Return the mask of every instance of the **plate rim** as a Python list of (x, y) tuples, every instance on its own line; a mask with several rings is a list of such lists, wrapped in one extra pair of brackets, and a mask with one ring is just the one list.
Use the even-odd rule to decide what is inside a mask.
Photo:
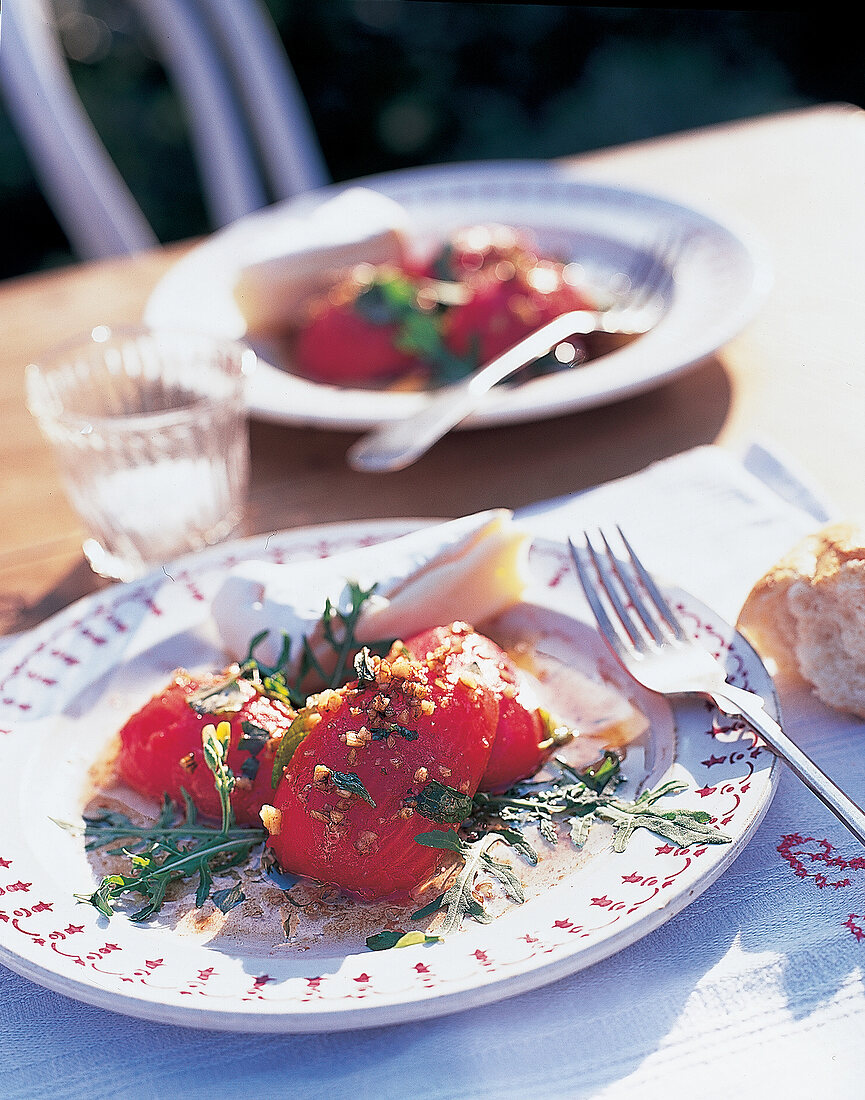
[[(774, 754), (768, 753), (762, 798), (750, 815), (733, 844), (720, 848), (721, 855), (687, 892), (676, 893), (667, 904), (654, 908), (635, 925), (623, 925), (615, 935), (597, 940), (588, 958), (579, 952), (554, 953), (552, 959), (485, 982), (472, 978), (449, 989), (443, 985), (419, 998), (410, 988), (382, 1003), (361, 1005), (344, 1001), (318, 1012), (300, 1012), (296, 1008), (259, 1012), (237, 1011), (236, 1000), (231, 1008), (210, 1003), (206, 1008), (131, 995), (44, 967), (0, 942), (0, 962), (25, 978), (66, 997), (133, 1017), (204, 1029), (286, 1034), (364, 1029), (384, 1024), (435, 1018), (513, 997), (590, 967), (641, 940), (687, 906), (714, 883), (744, 850), (770, 807), (779, 783), (780, 763)], [(266, 548), (273, 539), (285, 539), (289, 550), (295, 541), (329, 536), (359, 539), (381, 530), (383, 540), (440, 521), (427, 519), (383, 519), (346, 521), (294, 528), (274, 534), (237, 539), (178, 560), (172, 570), (199, 563), (207, 570), (209, 563), (222, 557), (232, 562)], [(129, 589), (130, 585), (116, 584), (79, 600), (16, 640), (0, 657), (0, 676), (27, 641), (34, 643), (70, 613), (78, 616), (110, 595)], [(766, 677), (767, 709), (780, 718), (780, 705), (774, 682), (753, 647), (736, 629), (694, 597), (684, 593), (692, 607), (709, 616), (709, 621), (727, 630), (737, 646)], [(536, 536), (533, 545), (563, 548), (563, 541)], [(367, 957), (363, 954), (349, 953), (341, 956), (315, 958), (317, 963)], [(478, 929), (468, 929), (469, 937), (481, 935)], [(163, 636), (168, 639), (178, 633), (177, 629)], [(184, 618), (178, 629), (190, 625)], [(161, 570), (150, 577), (164, 577)]]
[[(143, 321), (154, 326), (181, 323), (172, 317), (170, 300), (210, 256), (221, 257), (253, 227), (312, 208), (353, 187), (367, 187), (390, 195), (401, 188), (421, 189), (442, 186), (442, 181), (476, 187), (490, 178), (513, 185), (558, 187), (570, 196), (593, 196), (595, 200), (643, 207), (685, 224), (702, 225), (725, 237), (747, 264), (749, 275), (738, 301), (710, 335), (681, 358), (662, 347), (656, 355), (663, 361), (646, 375), (636, 365), (618, 381), (603, 382), (604, 373), (614, 374), (628, 348), (613, 352), (571, 376), (555, 377), (573, 382), (575, 391), (563, 399), (555, 397), (561, 388), (546, 378), (530, 380), (514, 390), (491, 394), (486, 405), (469, 416), (457, 430), (498, 426), (543, 419), (589, 409), (643, 393), (691, 370), (719, 350), (751, 320), (766, 299), (774, 279), (768, 246), (754, 227), (736, 219), (647, 190), (581, 177), (578, 168), (556, 160), (516, 160), (512, 159), (425, 165), (378, 173), (328, 185), (247, 214), (201, 241), (166, 271), (149, 294)], [(376, 391), (327, 385), (300, 379), (269, 363), (267, 348), (253, 342), (260, 355), (260, 368), (249, 387), (247, 404), (250, 415), (262, 421), (348, 431), (365, 430), (407, 415), (422, 407), (425, 394), (390, 392), (375, 404), (375, 412), (365, 408)], [(236, 327), (223, 335), (247, 341), (248, 336)], [(303, 411), (292, 412), (291, 402), (301, 395)], [(336, 417), (331, 410), (337, 400), (346, 407)], [(672, 322), (679, 316), (673, 306)], [(593, 370), (602, 366), (614, 371)], [(600, 385), (591, 381), (600, 376)]]

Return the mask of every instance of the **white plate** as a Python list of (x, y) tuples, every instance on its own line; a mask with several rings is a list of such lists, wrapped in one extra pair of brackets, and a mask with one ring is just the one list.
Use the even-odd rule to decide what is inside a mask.
[[(687, 905), (728, 867), (756, 829), (774, 794), (778, 770), (775, 757), (703, 705), (669, 707), (661, 698), (636, 691), (610, 658), (592, 625), (562, 545), (537, 541), (530, 556), (537, 587), (513, 616), (565, 655), (598, 663), (648, 712), (653, 726), (645, 751), (627, 756), (629, 782), (654, 785), (667, 775), (684, 779), (689, 789), (669, 803), (707, 810), (733, 843), (679, 849), (640, 829), (623, 854), (614, 854), (603, 839), (587, 857), (568, 856), (582, 865), (485, 926), (470, 922), (444, 942), (381, 952), (344, 948), (326, 937), (312, 950), (299, 951), (284, 942), (226, 942), (179, 930), (168, 921), (136, 926), (119, 914), (109, 921), (72, 895), (91, 891), (96, 883), (80, 837), (60, 829), (52, 819), (79, 821), (89, 771), (125, 718), (163, 684), (174, 667), (218, 664), (222, 659), (210, 638), (209, 601), (230, 566), (241, 559), (300, 560), (394, 537), (418, 526), (418, 521), (384, 521), (308, 529), (230, 544), (180, 561), (167, 571), (86, 598), (19, 640), (0, 657), (0, 769), (8, 781), (0, 809), (0, 963), (49, 988), (110, 1010), (182, 1025), (264, 1032), (299, 1032), (355, 1028), (441, 1015), (517, 994), (591, 965), (643, 937)], [(772, 682), (753, 650), (728, 626), (688, 597), (682, 599), (697, 636), (726, 659), (737, 683), (760, 692), (777, 714)]]
[[(487, 162), (396, 172), (328, 188), (250, 215), (208, 239), (180, 260), (157, 285), (145, 310), (145, 321), (150, 325), (197, 329), (234, 338), (245, 336), (245, 324), (232, 297), (237, 274), (262, 238), (270, 235), (283, 219), (312, 208), (344, 188), (360, 184), (392, 196), (409, 211), (421, 237), (442, 237), (455, 228), (487, 220), (533, 229), (541, 244), (584, 264), (593, 281), (603, 284), (618, 271), (636, 271), (673, 230), (688, 247), (664, 318), (648, 335), (579, 369), (497, 389), (464, 427), (490, 426), (554, 416), (600, 405), (656, 386), (704, 360), (737, 334), (760, 306), (770, 283), (769, 264), (753, 233), (737, 232), (707, 215), (654, 196), (582, 181), (564, 168), (548, 162)], [(412, 414), (425, 402), (425, 394), (330, 387), (309, 382), (272, 365), (269, 349), (262, 347), (263, 365), (251, 382), (248, 402), (251, 413), (263, 420), (351, 430), (363, 429)]]

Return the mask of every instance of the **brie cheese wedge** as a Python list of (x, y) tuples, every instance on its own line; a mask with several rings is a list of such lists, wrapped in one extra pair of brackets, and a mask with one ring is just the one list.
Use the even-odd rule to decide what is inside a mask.
[(424, 629), (459, 619), (477, 625), (519, 602), (528, 584), (527, 564), (529, 535), (515, 524), (510, 510), (496, 509), (422, 529), (393, 540), (322, 559), (282, 564), (255, 561), (239, 564), (231, 570), (214, 598), (211, 611), (221, 639), (232, 658), (243, 659), (253, 638), (266, 630), (268, 634), (254, 653), (264, 664), (276, 664), (285, 635), (292, 639), (290, 666), (298, 660), (305, 637), (317, 653), (325, 653), (320, 622), (327, 598), (336, 610), (348, 613), (351, 603), (350, 581), (374, 592), (364, 605), (355, 634), (360, 643), (408, 637)]
[(238, 273), (233, 292), (235, 302), (245, 321), (247, 335), (252, 337), (279, 336), (303, 323), (309, 301), (334, 285), (340, 276), (360, 264), (397, 264), (404, 259), (409, 221), (408, 213), (394, 199), (366, 188), (351, 187), (302, 216), (289, 217), (273, 226), (251, 246)]

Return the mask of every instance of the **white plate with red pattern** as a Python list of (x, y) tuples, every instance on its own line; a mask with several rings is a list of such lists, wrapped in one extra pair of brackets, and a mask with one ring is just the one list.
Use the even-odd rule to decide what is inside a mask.
[[(639, 272), (674, 238), (681, 245), (681, 257), (668, 289), (665, 313), (650, 332), (629, 344), (575, 369), (496, 388), (461, 427), (483, 427), (541, 419), (590, 408), (652, 389), (699, 364), (738, 334), (763, 302), (771, 282), (771, 266), (764, 246), (750, 228), (734, 227), (717, 217), (650, 194), (581, 180), (575, 170), (549, 161), (467, 163), (399, 171), (327, 187), (244, 217), (196, 246), (166, 273), (149, 298), (143, 319), (151, 326), (198, 330), (233, 339), (246, 338), (246, 324), (233, 297), (239, 272), (286, 224), (340, 192), (359, 185), (386, 194), (405, 207), (418, 238), (443, 240), (455, 229), (489, 221), (529, 230), (548, 253), (584, 266), (588, 284), (603, 292), (624, 274)], [(289, 361), (279, 365), (273, 347), (260, 346), (261, 364), (249, 382), (248, 404), (251, 414), (266, 421), (359, 431), (416, 413), (427, 399), (426, 393), (403, 390), (340, 387), (318, 384), (291, 373)]]
[[(316, 924), (323, 895), (310, 885), (312, 932), (302, 941), (286, 939), (279, 915), (244, 911), (256, 898), (237, 906), (231, 934), (214, 933), (204, 909), (196, 918), (161, 917), (135, 925), (120, 913), (109, 920), (74, 895), (91, 893), (98, 881), (79, 835), (60, 828), (56, 821), (79, 822), (100, 759), (125, 718), (161, 687), (174, 667), (219, 667), (225, 658), (214, 642), (208, 603), (231, 566), (244, 559), (287, 561), (318, 557), (398, 536), (418, 526), (418, 521), (381, 521), (313, 528), (235, 542), (190, 557), (138, 582), (113, 587), (79, 602), (18, 640), (0, 656), (0, 767), (6, 779), (6, 794), (0, 805), (0, 962), (45, 987), (106, 1009), (180, 1025), (258, 1032), (304, 1032), (357, 1028), (438, 1016), (508, 997), (590, 966), (645, 936), (682, 909), (721, 875), (748, 842), (770, 804), (778, 778), (777, 760), (747, 732), (702, 704), (674, 706), (634, 688), (607, 653), (591, 622), (563, 545), (536, 540), (529, 556), (536, 584), (525, 604), (510, 613), (510, 627), (521, 623), (541, 643), (599, 673), (625, 691), (652, 722), (646, 741), (627, 752), (624, 769), (630, 791), (674, 776), (687, 786), (670, 804), (707, 811), (731, 843), (676, 848), (654, 833), (638, 829), (623, 853), (615, 854), (602, 834), (584, 850), (556, 848), (565, 868), (521, 905), (507, 906), (489, 925), (466, 921), (459, 931), (439, 942), (378, 952)], [(735, 682), (761, 694), (776, 715), (777, 702), (771, 679), (756, 654), (734, 630), (684, 594), (680, 603), (698, 638), (726, 661)], [(270, 883), (267, 896), (280, 905), (280, 892)], [(257, 929), (244, 940), (243, 927)]]

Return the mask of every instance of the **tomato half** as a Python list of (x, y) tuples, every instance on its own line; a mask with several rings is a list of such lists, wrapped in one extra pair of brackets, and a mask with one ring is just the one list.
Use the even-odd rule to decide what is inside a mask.
[(472, 656), (454, 650), (422, 661), (411, 660), (398, 645), (385, 660), (366, 654), (365, 675), (344, 688), (315, 695), (300, 716), (308, 730), (283, 773), (263, 819), (271, 833), (270, 844), (282, 869), (334, 884), (365, 899), (401, 898), (419, 890), (440, 870), (441, 851), (418, 844), (414, 837), (431, 830), (452, 830), (466, 816), (490, 756), (498, 717), (498, 697), (473, 666)]
[(571, 310), (591, 309), (591, 305), (581, 292), (564, 281), (559, 265), (543, 264), (525, 271), (516, 271), (507, 278), (485, 277), (471, 284), (472, 292), (465, 304), (454, 307), (447, 315), (444, 326), (445, 343), (453, 353), (463, 356), (476, 352), (481, 364), (504, 352), (542, 325)]
[(484, 670), (485, 677), (492, 685), (499, 699), (499, 714), (493, 748), (478, 789), (490, 792), (502, 792), (520, 780), (533, 776), (552, 753), (546, 720), (533, 700), (528, 699), (521, 683), (519, 669), (506, 652), (489, 638), (474, 631), (464, 623), (454, 623), (447, 627), (438, 627), (408, 639), (405, 644), (410, 653), (417, 657), (444, 647), (456, 645)]
[(115, 766), (119, 778), (137, 792), (160, 801), (164, 793), (182, 805), (182, 790), (186, 790), (202, 816), (220, 818), (220, 802), (212, 774), (203, 759), (202, 730), (205, 725), (227, 720), (232, 727), (228, 764), (237, 779), (231, 802), (238, 823), (260, 825), (259, 808), (271, 795), (271, 777), (276, 746), (296, 715), (284, 702), (259, 694), (248, 680), (236, 680), (226, 705), (237, 708), (209, 713), (195, 700), (225, 684), (226, 676), (193, 677), (184, 670), (176, 671), (168, 685), (127, 721), (120, 732), (120, 748)]

